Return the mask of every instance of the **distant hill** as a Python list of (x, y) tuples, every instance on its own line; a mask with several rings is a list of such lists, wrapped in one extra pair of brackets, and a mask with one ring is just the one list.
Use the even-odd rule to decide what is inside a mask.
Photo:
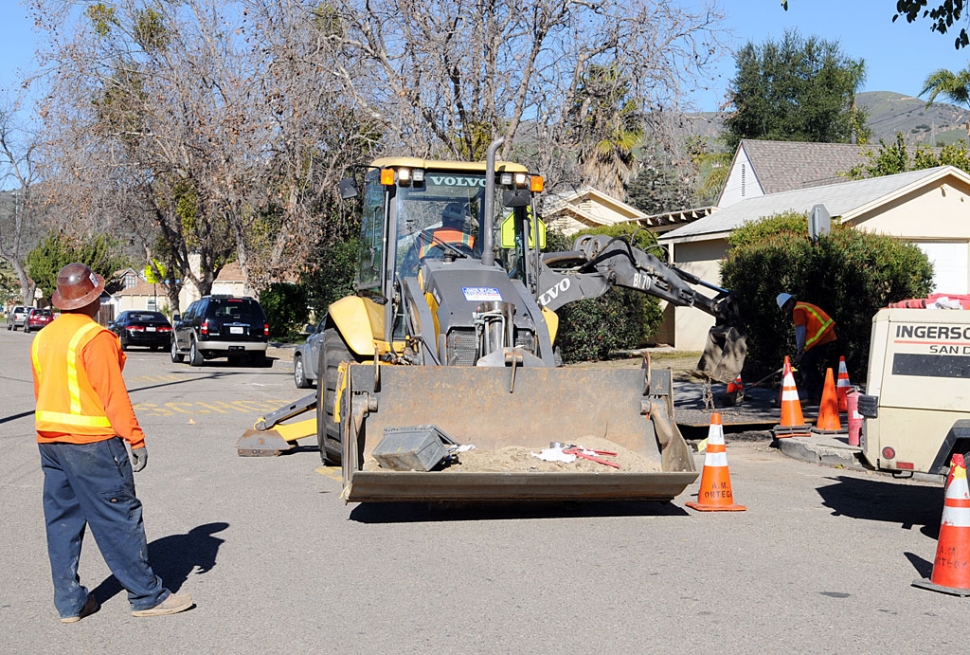
[[(872, 130), (871, 144), (878, 144), (880, 139), (890, 142), (894, 140), (897, 132), (903, 132), (907, 143), (924, 143), (931, 146), (940, 143), (950, 144), (967, 137), (966, 124), (970, 117), (970, 111), (940, 101), (927, 108), (925, 100), (892, 92), (862, 92), (856, 95), (857, 105), (868, 112), (867, 126)], [(725, 113), (701, 112), (685, 115), (681, 133), (713, 139), (724, 129), (722, 123)]]
[(931, 146), (940, 143), (951, 144), (967, 136), (965, 125), (970, 117), (970, 112), (953, 105), (939, 102), (927, 107), (924, 99), (916, 98), (892, 92), (866, 92), (856, 95), (857, 106), (868, 111), (867, 125), (873, 134), (871, 142), (877, 144), (881, 138), (888, 142), (894, 139), (897, 132), (902, 132), (908, 143), (920, 142)]

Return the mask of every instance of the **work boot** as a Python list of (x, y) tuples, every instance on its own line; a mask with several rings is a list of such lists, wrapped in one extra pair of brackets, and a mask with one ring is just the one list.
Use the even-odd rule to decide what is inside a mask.
[(194, 602), (192, 598), (189, 594), (177, 594), (172, 593), (166, 599), (154, 607), (143, 610), (136, 610), (132, 612), (132, 616), (139, 617), (166, 615), (178, 613), (188, 609), (194, 606)]
[(61, 623), (72, 623), (77, 622), (86, 617), (97, 612), (100, 608), (100, 605), (96, 598), (91, 594), (89, 594), (86, 602), (77, 616), (65, 617), (61, 618)]

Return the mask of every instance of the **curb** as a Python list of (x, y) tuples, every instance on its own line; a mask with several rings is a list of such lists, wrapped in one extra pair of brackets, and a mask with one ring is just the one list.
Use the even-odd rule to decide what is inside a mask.
[(833, 437), (817, 437), (808, 437), (773, 438), (773, 443), (782, 453), (791, 458), (827, 466), (862, 471), (872, 470), (863, 465), (861, 459), (861, 448), (848, 445), (840, 439)]

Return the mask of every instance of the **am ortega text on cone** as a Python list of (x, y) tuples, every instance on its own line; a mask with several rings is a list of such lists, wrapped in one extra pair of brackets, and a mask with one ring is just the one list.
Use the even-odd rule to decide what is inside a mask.
[(952, 460), (952, 477), (946, 489), (941, 525), (933, 568), (930, 578), (913, 581), (913, 586), (958, 596), (970, 596), (970, 489), (968, 485), (965, 460), (962, 454), (954, 454)]
[(747, 508), (734, 502), (726, 451), (721, 415), (716, 412), (712, 414), (707, 443), (704, 468), (702, 474), (698, 500), (685, 503), (688, 507), (700, 511), (743, 511)]

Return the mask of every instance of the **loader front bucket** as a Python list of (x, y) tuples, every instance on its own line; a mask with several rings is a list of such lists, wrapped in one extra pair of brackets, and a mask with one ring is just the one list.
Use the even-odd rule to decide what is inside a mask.
[[(341, 405), (344, 493), (347, 501), (540, 501), (563, 500), (669, 500), (680, 494), (697, 476), (690, 451), (672, 420), (672, 387), (670, 370), (620, 369), (380, 366), (377, 372), (372, 364), (350, 364)], [(474, 445), (477, 453), (507, 453), (511, 446), (521, 457), (513, 466), (501, 457), (496, 458), (506, 469), (462, 472), (461, 465), (425, 472), (383, 470), (370, 456), (387, 429), (433, 425), (459, 443)], [(592, 438), (606, 439), (622, 450), (636, 453), (637, 467), (621, 471), (604, 465), (591, 471), (544, 471), (530, 455), (558, 442), (583, 445)], [(662, 429), (654, 429), (657, 418)]]

